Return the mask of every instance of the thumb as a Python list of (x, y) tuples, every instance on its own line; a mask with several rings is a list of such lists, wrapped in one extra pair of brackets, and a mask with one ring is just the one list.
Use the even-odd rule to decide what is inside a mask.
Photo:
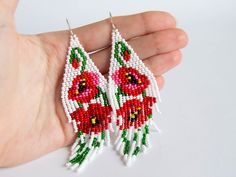
[(0, 27), (3, 26), (9, 26), (14, 27), (15, 25), (14, 16), (17, 5), (18, 4), (18, 0), (0, 0)]

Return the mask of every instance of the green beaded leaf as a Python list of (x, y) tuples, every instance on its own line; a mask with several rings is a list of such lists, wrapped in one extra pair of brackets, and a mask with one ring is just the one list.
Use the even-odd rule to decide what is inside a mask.
[(101, 135), (101, 139), (104, 140), (105, 138), (105, 131), (102, 131)]
[(77, 102), (80, 108), (84, 107), (83, 106), (83, 104), (79, 102)]
[(86, 144), (87, 143), (83, 143), (79, 145), (81, 146), (80, 147), (77, 151), (77, 153), (78, 153), (82, 152)]
[(136, 131), (134, 134), (133, 141), (137, 141), (138, 137), (138, 133)]
[(125, 129), (124, 129), (121, 136), (123, 138), (125, 138), (127, 134), (127, 130)]
[(142, 142), (143, 145), (146, 145), (146, 140), (147, 134), (145, 133), (143, 133)]
[(120, 87), (121, 89), (120, 85), (117, 89), (117, 92), (115, 93), (116, 99), (120, 107), (120, 97), (121, 91)]
[(133, 155), (137, 156), (140, 151), (140, 147), (138, 146), (137, 146), (134, 151), (132, 155)]
[(146, 97), (147, 94), (145, 89), (142, 93), (143, 98)]
[(149, 134), (149, 126), (147, 125), (145, 125), (144, 129), (146, 134)]
[(98, 92), (96, 96), (93, 98), (96, 98), (94, 99), (99, 98), (100, 94), (101, 96), (102, 91), (100, 87), (99, 86), (95, 87), (97, 88)]
[(120, 105), (120, 98), (118, 93), (115, 93), (116, 99), (117, 100), (119, 107)]
[(124, 152), (122, 153), (127, 154), (128, 154), (130, 150), (131, 145), (130, 141), (126, 139), (125, 143)]
[(71, 64), (72, 64), (74, 59), (78, 60), (77, 61), (77, 62), (81, 62), (79, 57), (78, 56), (75, 51), (77, 51), (80, 56), (81, 56), (82, 60), (81, 72), (84, 72), (86, 64), (87, 59), (84, 53), (80, 48), (76, 47), (74, 48), (72, 48), (70, 56), (70, 61), (69, 59), (70, 63)]
[(108, 99), (106, 93), (103, 92), (102, 94), (104, 102), (105, 107), (106, 106), (110, 106), (109, 105)]
[(92, 143), (92, 147), (93, 145), (95, 147), (97, 143), (97, 138), (94, 138)]
[(102, 90), (99, 86), (95, 87), (98, 89), (98, 94), (93, 98), (97, 98), (101, 95), (102, 95), (104, 103), (105, 106), (109, 106), (109, 103), (106, 93), (102, 91)]
[(90, 148), (88, 147), (80, 154), (76, 154), (78, 155), (71, 160), (69, 162), (73, 164), (77, 163), (82, 164), (82, 163), (86, 157), (90, 150)]
[(117, 91), (115, 94), (117, 102), (118, 102), (118, 103), (120, 107), (120, 93), (122, 96), (126, 96), (129, 94), (126, 94), (121, 90), (121, 86), (118, 86)]
[(83, 132), (81, 131), (79, 131), (77, 137), (78, 138), (80, 138), (83, 134)]
[(78, 52), (79, 48), (75, 47), (77, 48), (72, 48), (70, 56), (70, 61), (69, 59), (70, 63), (71, 64), (72, 64), (74, 59), (78, 60), (76, 61), (79, 62), (80, 62), (80, 60), (78, 56), (76, 55), (75, 51), (77, 50)]
[[(119, 46), (120, 42), (117, 42), (115, 45), (114, 57), (115, 57), (117, 61), (121, 66), (125, 66), (125, 64), (121, 58), (120, 59), (118, 52), (119, 54)], [(123, 52), (122, 55), (123, 57)]]
[(83, 160), (84, 161), (90, 150), (90, 149), (88, 146), (83, 153), (81, 155), (78, 162), (80, 164), (82, 164)]
[(148, 118), (151, 119), (152, 119), (152, 114), (148, 115)]
[(131, 53), (131, 52), (127, 46), (126, 46), (124, 42), (121, 41), (117, 43), (121, 45), (121, 55), (124, 56), (124, 51), (127, 51), (130, 55)]

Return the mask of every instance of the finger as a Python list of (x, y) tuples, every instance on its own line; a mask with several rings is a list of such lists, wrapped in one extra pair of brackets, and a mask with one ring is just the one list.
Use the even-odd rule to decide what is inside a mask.
[(181, 62), (181, 60), (182, 56), (180, 51), (179, 50), (175, 50), (177, 51), (174, 51), (167, 53), (155, 56), (149, 58), (144, 60), (144, 64), (150, 69), (155, 76), (163, 75), (165, 73), (173, 68)]
[[(125, 39), (129, 39), (150, 33), (157, 31), (175, 27), (176, 23), (174, 18), (169, 14), (165, 12), (158, 12), (155, 11), (151, 12), (146, 12), (138, 14), (126, 16), (113, 17), (113, 21), (116, 26), (119, 30)], [(81, 43), (88, 52), (100, 49), (109, 46), (111, 43), (111, 31), (112, 27), (111, 26), (110, 19), (106, 19), (99, 22), (84, 26), (79, 28), (73, 29), (73, 31), (79, 38)], [(51, 38), (46, 41), (53, 41), (53, 43), (57, 45), (60, 44), (65, 45), (60, 47), (65, 48), (67, 44), (60, 41), (68, 41), (68, 34), (69, 36), (68, 29), (64, 31), (54, 32), (40, 35), (41, 38)]]
[(166, 29), (168, 30), (164, 30), (160, 31), (132, 40), (129, 42), (136, 52), (141, 59), (145, 59), (150, 57), (153, 56), (161, 54), (166, 53), (185, 47), (187, 43), (187, 36), (185, 32), (183, 30), (179, 29)]
[(164, 86), (165, 82), (164, 77), (162, 76), (157, 76), (155, 77), (156, 79), (159, 90), (162, 90)]
[(15, 24), (14, 23), (14, 15), (18, 2), (18, 0), (0, 0), (0, 26), (11, 25)]
[[(184, 47), (187, 43), (187, 38), (186, 33), (179, 29), (166, 29), (168, 30), (163, 30), (137, 38), (127, 42), (133, 47), (133, 48), (140, 58), (140, 59), (144, 59), (148, 58), (152, 56), (158, 55), (163, 53), (167, 53), (171, 51), (177, 50)], [(104, 73), (108, 72), (108, 70), (110, 62), (111, 48), (108, 48), (93, 54), (91, 56), (96, 66), (99, 68), (100, 72)]]

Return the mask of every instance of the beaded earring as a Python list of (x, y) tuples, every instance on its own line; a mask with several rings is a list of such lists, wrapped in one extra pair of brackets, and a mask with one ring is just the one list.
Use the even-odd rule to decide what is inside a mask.
[(80, 43), (77, 36), (73, 33), (67, 19), (67, 23), (70, 31), (70, 45), (68, 49), (68, 54), (66, 60), (64, 76), (61, 92), (61, 96), (64, 109), (69, 122), (73, 124), (74, 131), (78, 135), (74, 143), (71, 148), (71, 152), (68, 163), (65, 165), (71, 169), (79, 171), (89, 161), (99, 152), (103, 149), (104, 141), (108, 146), (110, 143), (109, 129), (111, 128), (111, 112), (112, 110), (107, 97), (107, 81), (94, 64)]
[(159, 91), (155, 77), (139, 58), (132, 48), (121, 36), (118, 30), (113, 23), (111, 13), (110, 15), (111, 23), (113, 28), (112, 33), (112, 42), (111, 61), (109, 70), (108, 83), (109, 97), (113, 112), (116, 125), (116, 133), (115, 148), (123, 158), (126, 165), (130, 165), (133, 160), (140, 154), (146, 151), (150, 146), (149, 136), (150, 132), (150, 125), (159, 130), (157, 126), (153, 121), (153, 110), (160, 114), (156, 101), (160, 101)]

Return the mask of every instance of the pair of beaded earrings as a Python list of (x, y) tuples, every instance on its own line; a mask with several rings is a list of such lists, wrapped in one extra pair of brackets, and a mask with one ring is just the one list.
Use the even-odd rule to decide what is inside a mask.
[[(112, 17), (110, 13), (112, 29), (112, 44), (111, 57), (108, 80), (102, 75), (80, 43), (77, 37), (71, 30), (68, 20), (67, 21), (71, 33), (70, 40), (70, 45), (65, 66), (65, 70), (61, 93), (61, 97), (65, 112), (69, 122), (73, 124), (74, 130), (78, 135), (74, 143), (71, 148), (71, 153), (66, 166), (73, 170), (79, 171), (97, 154), (104, 148), (104, 143), (109, 146), (111, 141), (109, 132), (113, 132), (114, 138), (113, 142), (115, 148), (122, 157), (126, 165), (130, 165), (138, 155), (146, 151), (150, 146), (149, 137), (151, 125), (158, 130), (159, 130), (152, 118), (153, 110), (159, 112), (157, 101), (160, 100), (159, 90), (154, 76), (139, 58), (128, 43), (123, 39), (112, 21)], [(113, 122), (116, 128), (114, 133)]]

